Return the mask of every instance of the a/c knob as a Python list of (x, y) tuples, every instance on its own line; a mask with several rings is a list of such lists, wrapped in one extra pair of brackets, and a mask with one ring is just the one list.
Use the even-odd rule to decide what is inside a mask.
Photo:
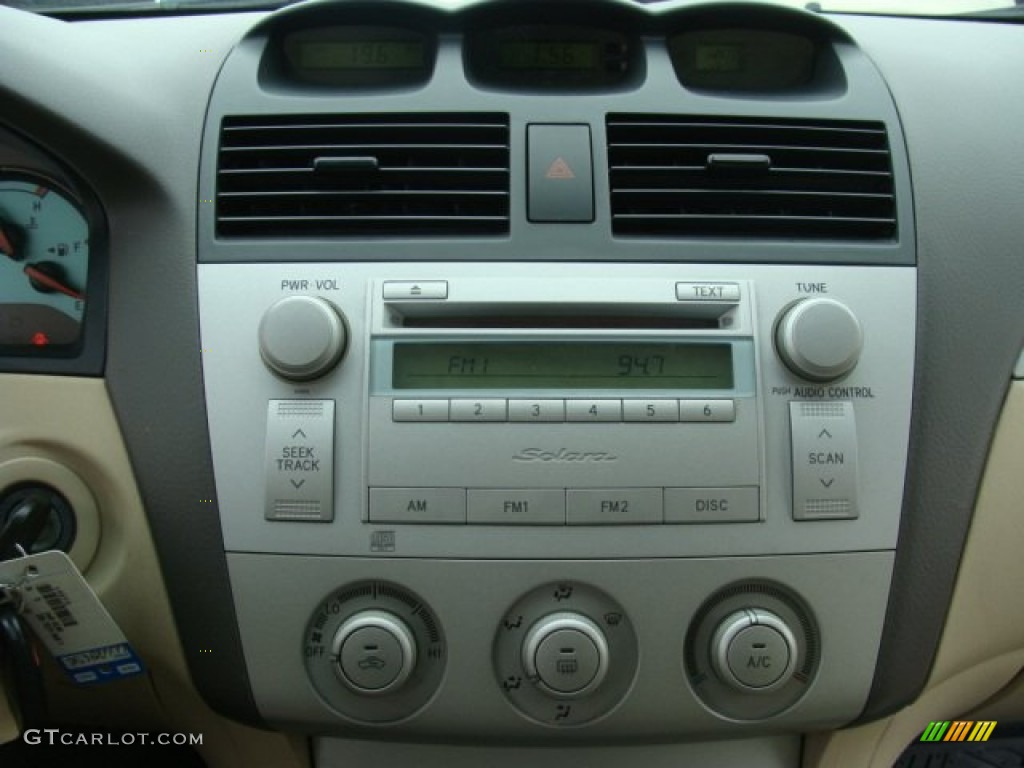
[(258, 330), (260, 354), (265, 364), (275, 373), (287, 379), (298, 381), (314, 379), (329, 372), (341, 359), (347, 344), (347, 333), (344, 320), (339, 310), (326, 300), (318, 297), (299, 295), (282, 298), (265, 311)]
[(797, 644), (793, 633), (781, 618), (767, 610), (756, 608), (736, 611), (725, 618), (718, 626), (712, 638), (711, 659), (713, 668), (720, 679), (734, 689), (745, 692), (764, 692), (778, 689), (791, 679), (796, 668)]
[(790, 370), (803, 378), (814, 381), (828, 381), (839, 378), (853, 369), (858, 362), (863, 343), (863, 334), (860, 323), (852, 311), (841, 302), (828, 298), (813, 298), (803, 300), (787, 308), (777, 324), (775, 340), (779, 357)]

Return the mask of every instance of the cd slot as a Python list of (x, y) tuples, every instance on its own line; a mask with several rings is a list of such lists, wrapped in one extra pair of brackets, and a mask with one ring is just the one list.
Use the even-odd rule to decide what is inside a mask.
[(497, 315), (493, 316), (405, 316), (401, 318), (400, 327), (449, 329), (457, 328), (504, 329), (638, 329), (642, 330), (709, 329), (719, 329), (718, 319), (672, 316), (656, 316), (652, 317), (604, 315)]
[(634, 330), (713, 330), (728, 326), (735, 303), (727, 306), (705, 304), (669, 303), (511, 302), (440, 302), (390, 301), (386, 304), (386, 322), (389, 327), (415, 329), (449, 329), (598, 330), (611, 329)]

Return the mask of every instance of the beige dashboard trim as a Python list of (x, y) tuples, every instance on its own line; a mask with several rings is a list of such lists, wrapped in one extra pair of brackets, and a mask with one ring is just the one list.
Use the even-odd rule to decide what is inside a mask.
[(944, 632), (927, 686), (916, 702), (887, 719), (853, 729), (809, 737), (804, 760), (804, 768), (842, 768), (846, 766), (890, 768), (907, 744), (918, 738), (930, 721), (952, 719), (969, 713), (1006, 687), (1024, 669), (1024, 603), (1016, 586), (1024, 582), (1024, 526), (1019, 525), (1024, 506), (1024, 381), (1011, 385), (997, 429), (976, 506)]
[[(73, 476), (79, 478), (95, 501), (96, 515), (94, 537), (98, 543), (94, 556), (81, 559), (88, 564), (84, 575), (141, 656), (149, 671), (148, 677), (85, 689), (70, 686), (54, 669), (48, 669), (50, 708), (63, 721), (108, 728), (144, 729), (155, 732), (203, 734), (202, 754), (210, 768), (262, 766), (301, 768), (309, 764), (304, 741), (239, 725), (212, 713), (194, 690), (179, 642), (145, 514), (128, 457), (104, 382), (98, 379), (13, 375), (0, 375), (0, 466), (20, 467), (29, 474), (22, 478), (5, 476), (4, 485), (20, 479), (57, 479)], [(10, 714), (0, 702), (0, 743), (11, 738), (13, 722)], [(38, 466), (52, 473), (44, 477), (32, 476)]]

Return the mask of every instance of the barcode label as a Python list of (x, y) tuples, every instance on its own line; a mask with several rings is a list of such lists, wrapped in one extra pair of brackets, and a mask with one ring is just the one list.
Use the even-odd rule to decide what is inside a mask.
[(69, 603), (63, 591), (48, 584), (39, 584), (36, 589), (58, 621), (66, 628), (78, 625), (78, 622), (68, 607)]
[(0, 584), (18, 584), (22, 592), (20, 614), (75, 684), (85, 686), (96, 685), (145, 673), (145, 667), (99, 598), (66, 554), (58, 549), (0, 562)]

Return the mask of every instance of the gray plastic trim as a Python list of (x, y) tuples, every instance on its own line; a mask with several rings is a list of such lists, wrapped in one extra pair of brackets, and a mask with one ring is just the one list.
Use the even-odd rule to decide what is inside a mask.
[[(915, 391), (907, 481), (892, 592), (873, 688), (861, 721), (889, 715), (914, 699), (925, 685), (941, 635), (990, 442), (1024, 335), (1024, 281), (1020, 237), (1020, 179), (1024, 177), (1024, 102), (1006, 95), (1024, 91), (1024, 30), (1019, 25), (849, 16), (838, 19), (882, 71), (898, 105), (910, 153), (918, 231), (918, 338)], [(956, 115), (981, 115), (980, 119), (956, 119)]]

